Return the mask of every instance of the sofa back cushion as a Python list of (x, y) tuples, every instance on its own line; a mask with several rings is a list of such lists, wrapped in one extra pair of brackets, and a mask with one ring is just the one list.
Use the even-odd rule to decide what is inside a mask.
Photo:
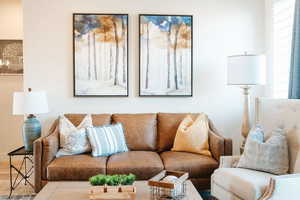
[[(111, 123), (111, 114), (91, 114), (92, 118), (93, 126), (98, 126), (107, 125)], [(87, 114), (65, 114), (65, 118), (66, 117), (75, 125), (73, 126), (78, 126), (86, 115)]]
[(122, 123), (123, 126), (125, 130), (125, 136), (127, 145), (130, 150), (154, 151), (157, 149), (157, 127), (156, 114), (113, 114), (112, 117), (113, 123)]
[(191, 115), (194, 121), (195, 119), (199, 113), (193, 113), (195, 114), (187, 113), (158, 113), (157, 117), (158, 123), (158, 151), (169, 151), (173, 146), (173, 145), (177, 130), (181, 122), (187, 115)]

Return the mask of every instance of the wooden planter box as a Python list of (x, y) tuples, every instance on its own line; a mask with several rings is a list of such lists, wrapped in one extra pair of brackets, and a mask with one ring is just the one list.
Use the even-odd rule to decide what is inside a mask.
[(92, 200), (135, 200), (136, 198), (136, 187), (132, 186), (93, 186), (90, 191), (90, 193), (89, 198)]

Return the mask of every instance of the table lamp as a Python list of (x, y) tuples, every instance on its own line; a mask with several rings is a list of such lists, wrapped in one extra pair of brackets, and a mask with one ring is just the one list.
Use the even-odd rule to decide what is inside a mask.
[(249, 55), (246, 53), (243, 55), (236, 55), (228, 57), (227, 80), (227, 85), (235, 85), (239, 86), (243, 89), (244, 99), (244, 109), (242, 125), (241, 133), (244, 138), (240, 150), (242, 154), (244, 147), (248, 134), (250, 130), (249, 119), (249, 89), (254, 85), (261, 85), (265, 84), (266, 74), (266, 60), (264, 55)]
[(13, 114), (16, 115), (27, 115), (27, 118), (24, 123), (23, 128), (23, 138), (25, 150), (29, 152), (33, 151), (33, 144), (34, 140), (35, 140), (41, 136), (41, 126), (40, 122), (36, 118), (35, 114), (40, 114), (49, 112), (46, 94), (46, 93), (42, 91), (38, 92), (33, 92), (30, 87), (27, 92), (15, 92), (13, 98)]

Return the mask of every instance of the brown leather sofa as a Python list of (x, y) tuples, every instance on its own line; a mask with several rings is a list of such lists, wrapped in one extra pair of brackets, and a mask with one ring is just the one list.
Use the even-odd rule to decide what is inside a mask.
[[(232, 140), (223, 138), (216, 130), (210, 121), (210, 128), (209, 139), (210, 147), (213, 157), (209, 157), (197, 154), (182, 152), (173, 152), (169, 150), (172, 148), (177, 129), (181, 121), (186, 115), (186, 113), (159, 113), (157, 114), (98, 114), (92, 115), (94, 126), (98, 126), (118, 122), (122, 123), (125, 129), (125, 133), (126, 141), (130, 151), (113, 155), (108, 157), (93, 157), (89, 154), (76, 155), (57, 158), (55, 156), (59, 148), (58, 119), (54, 122), (47, 136), (39, 139), (34, 142), (34, 159), (35, 181), (35, 191), (39, 192), (48, 181), (87, 181), (89, 177), (98, 174), (134, 173), (138, 180), (146, 180), (157, 174), (164, 169), (185, 171), (189, 173), (190, 178), (198, 190), (210, 188), (210, 177), (213, 172), (219, 165), (220, 156), (232, 154)], [(67, 114), (66, 117), (77, 126), (85, 115), (83, 114)], [(194, 118), (197, 114), (192, 114)]]

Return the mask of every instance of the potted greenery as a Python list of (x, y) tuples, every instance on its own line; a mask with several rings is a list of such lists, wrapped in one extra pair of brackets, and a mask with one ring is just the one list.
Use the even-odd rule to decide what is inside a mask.
[(92, 186), (101, 186), (106, 185), (110, 186), (127, 185), (132, 185), (134, 182), (136, 178), (137, 177), (133, 174), (123, 175), (125, 174), (107, 175), (100, 174), (89, 178), (89, 181)]
[(92, 188), (90, 191), (90, 199), (95, 199), (99, 200), (106, 199), (104, 200), (111, 199), (126, 199), (135, 200), (136, 193), (136, 189), (133, 185), (134, 182), (136, 178), (137, 177), (133, 174), (123, 175), (125, 174), (108, 175), (104, 175), (100, 174), (89, 178), (89, 181), (92, 186)]

